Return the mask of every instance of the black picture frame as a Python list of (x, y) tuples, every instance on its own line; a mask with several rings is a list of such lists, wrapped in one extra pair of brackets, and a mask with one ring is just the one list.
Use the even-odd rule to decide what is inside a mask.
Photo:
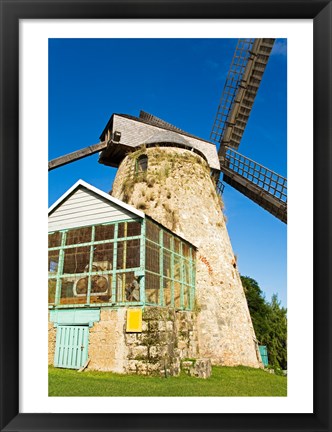
[[(332, 116), (331, 102), (332, 98), (331, 66), (332, 62), (332, 1), (300, 0), (254, 0), (187, 0), (169, 1), (116, 0), (69, 0), (65, 1), (49, 0), (0, 0), (1, 56), (1, 83), (0, 96), (1, 100), (0, 185), (0, 308), (1, 328), (0, 425), (1, 431), (156, 431), (213, 431), (260, 431), (331, 431), (331, 265), (331, 179), (332, 154), (331, 150)], [(314, 321), (314, 414), (104, 414), (20, 414), (19, 409), (19, 274), (18, 270), (19, 256), (19, 185), (20, 181), (19, 164), (19, 19), (61, 19), (138, 18), (161, 18), (286, 19), (313, 19), (314, 25)], [(303, 361), (305, 361), (305, 347), (303, 347)], [(302, 143), (298, 143), (300, 153)]]

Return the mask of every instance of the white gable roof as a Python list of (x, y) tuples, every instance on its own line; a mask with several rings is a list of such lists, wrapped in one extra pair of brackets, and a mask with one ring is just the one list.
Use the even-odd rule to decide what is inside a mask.
[(49, 209), (49, 231), (55, 231), (61, 229), (83, 226), (120, 220), (132, 219), (137, 217), (144, 218), (145, 214), (133, 207), (117, 199), (87, 183), (82, 180), (78, 180), (75, 184), (60, 197)]

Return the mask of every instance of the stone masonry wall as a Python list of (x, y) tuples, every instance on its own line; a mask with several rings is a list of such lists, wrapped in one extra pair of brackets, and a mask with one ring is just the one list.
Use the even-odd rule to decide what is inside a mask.
[[(101, 308), (100, 321), (94, 323), (89, 330), (89, 341), (88, 354), (89, 362), (87, 370), (109, 371), (120, 373), (135, 373), (145, 375), (178, 375), (180, 371), (180, 361), (185, 358), (196, 358), (198, 354), (198, 346), (195, 313), (186, 311), (176, 311), (171, 308), (154, 307), (148, 306), (143, 311), (142, 333), (126, 333), (126, 320), (127, 308), (112, 309), (108, 308)], [(56, 329), (53, 323), (49, 323), (49, 364), (53, 364), (56, 338)]]
[[(256, 350), (255, 336), (247, 304), (227, 230), (222, 210), (223, 205), (210, 176), (210, 170), (203, 158), (187, 150), (178, 148), (157, 147), (139, 150), (125, 158), (119, 168), (113, 184), (112, 195), (142, 210), (159, 222), (197, 246), (196, 295), (196, 308), (200, 311), (197, 318), (199, 356), (210, 358), (214, 364), (234, 366), (241, 365), (261, 367), (261, 362)], [(143, 153), (148, 155), (148, 170), (139, 176), (135, 175), (136, 158)]]
[(193, 315), (191, 312), (175, 312), (175, 310), (170, 308), (152, 307), (145, 307), (143, 314), (143, 322), (142, 333), (127, 333), (125, 336), (126, 344), (128, 348), (128, 365), (127, 372), (148, 375), (178, 375), (180, 371), (180, 360), (186, 357), (192, 357), (198, 353), (192, 348), (197, 346), (197, 333), (194, 322)]
[(48, 322), (48, 363), (49, 365), (53, 365), (54, 361), (55, 350), (56, 334), (56, 328), (55, 328), (53, 323), (52, 322)]
[(128, 349), (125, 342), (124, 332), (126, 316), (126, 308), (114, 309), (101, 309), (101, 310), (100, 322), (95, 322), (90, 330), (89, 339), (89, 347), (88, 354), (90, 361), (88, 368), (92, 370), (111, 371), (119, 373), (123, 373), (126, 371), (127, 363)]

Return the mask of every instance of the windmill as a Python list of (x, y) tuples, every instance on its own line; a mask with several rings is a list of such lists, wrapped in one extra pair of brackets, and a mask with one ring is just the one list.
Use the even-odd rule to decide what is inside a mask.
[(125, 114), (113, 114), (100, 135), (100, 142), (49, 162), (49, 170), (99, 152), (99, 162), (105, 165), (118, 168), (111, 195), (142, 210), (161, 224), (197, 247), (196, 291), (199, 313), (197, 320), (200, 355), (210, 358), (216, 364), (257, 366), (260, 361), (257, 351), (257, 343), (236, 263), (226, 228), (218, 192), (221, 188), (219, 177), (223, 172), (223, 181), (238, 190), (282, 221), (286, 223), (286, 179), (241, 155), (237, 151), (274, 42), (274, 39), (240, 39), (235, 51), (209, 141), (201, 139), (155, 116), (142, 111), (138, 117)]
[[(237, 44), (226, 80), (211, 132), (209, 140), (217, 145), (221, 171), (215, 170), (212, 174), (218, 191), (222, 193), (226, 183), (240, 192), (283, 222), (287, 224), (287, 179), (280, 175), (237, 152), (243, 135), (274, 43), (274, 39), (239, 39)], [(102, 151), (99, 161), (104, 164), (117, 167), (123, 156), (125, 151), (132, 151), (130, 147), (115, 145), (120, 142), (121, 136), (117, 130), (111, 137), (111, 131), (106, 128), (101, 136), (101, 141), (98, 143), (50, 161), (48, 165), (49, 171), (69, 163)], [(139, 119), (151, 124), (164, 127), (170, 131), (187, 133), (172, 125), (154, 116), (141, 111)], [(223, 174), (223, 182), (219, 181), (220, 171)]]

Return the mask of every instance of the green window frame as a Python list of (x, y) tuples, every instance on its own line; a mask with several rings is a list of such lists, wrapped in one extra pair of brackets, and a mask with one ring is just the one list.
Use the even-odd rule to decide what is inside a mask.
[[(146, 231), (146, 255), (145, 278), (146, 305), (170, 306), (182, 310), (193, 310), (194, 305), (195, 291), (196, 253), (195, 247), (160, 225), (147, 218), (145, 219)], [(148, 265), (151, 260), (153, 265)], [(155, 260), (152, 251), (154, 251)], [(149, 290), (151, 293), (149, 297)]]
[[(69, 229), (49, 233), (49, 273), (48, 277), (49, 283), (49, 307), (80, 307), (102, 305), (112, 306), (117, 305), (143, 304), (142, 292), (144, 293), (143, 267), (144, 261), (141, 260), (143, 239), (143, 223), (141, 219), (133, 219)], [(91, 231), (91, 236), (86, 234)]]
[(63, 230), (49, 233), (49, 253), (48, 270), (49, 308), (64, 308), (73, 307), (104, 306), (115, 307), (133, 305), (148, 305), (167, 306), (182, 310), (192, 310), (194, 306), (195, 290), (196, 252), (195, 247), (147, 217), (143, 219), (134, 219)]

